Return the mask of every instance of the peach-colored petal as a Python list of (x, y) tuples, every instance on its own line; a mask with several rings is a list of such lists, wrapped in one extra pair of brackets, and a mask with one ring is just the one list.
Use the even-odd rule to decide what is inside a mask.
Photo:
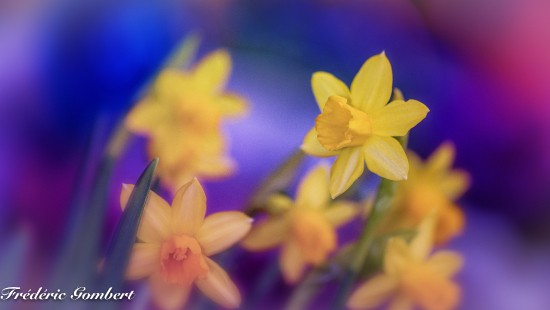
[(408, 297), (404, 295), (397, 295), (390, 303), (388, 306), (388, 310), (413, 310), (414, 308), (414, 304), (412, 300)]
[(330, 200), (330, 196), (328, 191), (329, 185), (329, 167), (325, 164), (320, 164), (305, 175), (298, 186), (296, 198), (296, 206), (299, 208), (305, 208), (320, 209), (326, 207), (327, 203)]
[(272, 248), (278, 245), (287, 238), (287, 234), (289, 227), (289, 222), (286, 216), (282, 215), (283, 216), (273, 216), (254, 226), (248, 235), (241, 244), (244, 248), (253, 251), (259, 251)]
[(160, 244), (140, 243), (136, 243), (133, 248), (128, 265), (127, 269), (126, 278), (129, 280), (134, 280), (138, 279), (143, 278), (150, 275), (158, 270), (160, 266)]
[(190, 291), (192, 287), (184, 287), (179, 285), (171, 284), (165, 281), (162, 275), (157, 272), (150, 277), (149, 284), (151, 292), (151, 297), (153, 301), (160, 309), (167, 310), (173, 310), (180, 309), (184, 306), (187, 301)]
[[(155, 193), (151, 191), (149, 191), (146, 204), (144, 208), (137, 234), (137, 238), (145, 242), (154, 243), (159, 243), (166, 239), (170, 234), (170, 207), (166, 201)], [(124, 184), (122, 188), (120, 199), (122, 208), (124, 209), (131, 193), (135, 185)]]
[(345, 224), (354, 218), (359, 212), (359, 207), (355, 203), (347, 201), (337, 201), (324, 211), (325, 216), (332, 226), (336, 227), (340, 227), (340, 226)]
[(173, 233), (180, 234), (194, 235), (200, 228), (203, 222), (206, 210), (206, 197), (203, 189), (198, 180), (195, 178), (181, 187), (177, 192), (172, 204), (172, 213)]
[(207, 296), (215, 302), (226, 308), (236, 308), (240, 305), (241, 301), (239, 290), (223, 269), (219, 265), (209, 258), (206, 258), (207, 263), (210, 270), (204, 279), (200, 279), (195, 282), (198, 288)]
[(455, 252), (449, 251), (439, 251), (432, 255), (426, 262), (429, 267), (437, 273), (445, 277), (451, 277), (457, 273), (462, 267), (464, 262), (463, 257), (459, 254)]
[(347, 303), (347, 307), (351, 309), (374, 309), (378, 307), (394, 293), (398, 284), (397, 278), (383, 274), (374, 277), (357, 288), (350, 297)]
[(242, 212), (232, 211), (226, 212), (219, 212), (211, 215), (206, 218), (202, 226), (197, 233), (197, 238), (202, 248), (205, 255), (210, 256), (221, 252), (230, 247), (242, 239), (251, 229), (252, 219)]
[(286, 282), (290, 284), (294, 284), (300, 280), (303, 274), (305, 266), (305, 262), (299, 246), (296, 242), (291, 240), (283, 245), (282, 251), (279, 258), (279, 262), (283, 277)]

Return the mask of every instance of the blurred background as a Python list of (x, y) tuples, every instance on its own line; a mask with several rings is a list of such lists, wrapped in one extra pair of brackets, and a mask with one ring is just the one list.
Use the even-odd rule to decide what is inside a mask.
[[(12, 266), (2, 271), (0, 284), (40, 286), (66, 235), (79, 172), (88, 159), (88, 145), (99, 122), (107, 134), (135, 102), (143, 88), (181, 39), (192, 32), (202, 37), (200, 55), (222, 46), (230, 49), (234, 62), (229, 89), (247, 97), (252, 109), (245, 119), (226, 125), (232, 153), (240, 166), (233, 178), (206, 184), (210, 211), (241, 208), (262, 179), (299, 146), (318, 111), (310, 89), (310, 75), (316, 70), (330, 71), (349, 84), (364, 60), (384, 50), (393, 65), (395, 83), (407, 97), (423, 101), (431, 110), (429, 117), (412, 132), (410, 147), (423, 156), (430, 154), (442, 141), (452, 140), (457, 148), (457, 166), (471, 172), (473, 185), (462, 201), (467, 215), (467, 231), (451, 245), (466, 256), (466, 267), (459, 277), (465, 291), (461, 309), (539, 310), (550, 309), (550, 105), (550, 2), (539, 0), (349, 0), (241, 1), (225, 0), (76, 0), (0, 0), (0, 266)], [(120, 215), (118, 200), (121, 182), (133, 183), (147, 162), (142, 140), (135, 138), (117, 163), (109, 194), (108, 223), (103, 232), (107, 239)], [(100, 157), (101, 149), (91, 149), (92, 157)]]

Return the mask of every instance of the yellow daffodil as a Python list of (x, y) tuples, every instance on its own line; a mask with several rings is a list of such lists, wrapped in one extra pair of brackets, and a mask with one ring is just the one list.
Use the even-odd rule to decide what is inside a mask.
[(279, 262), (285, 280), (289, 283), (295, 283), (300, 279), (306, 266), (311, 265), (317, 266), (325, 262), (329, 254), (335, 250), (337, 246), (336, 228), (346, 223), (356, 215), (357, 209), (351, 202), (332, 202), (329, 196), (328, 189), (329, 172), (327, 165), (319, 165), (310, 171), (302, 180), (298, 188), (295, 202), (283, 195), (275, 196), (271, 199), (277, 207), (279, 214), (268, 217), (265, 221), (254, 227), (250, 233), (244, 240), (242, 244), (246, 249), (254, 251), (261, 251), (281, 245), (282, 249)]
[[(203, 190), (196, 178), (178, 189), (171, 206), (154, 192), (150, 192), (137, 234), (138, 241), (134, 246), (127, 271), (127, 278), (133, 280), (148, 277), (153, 299), (162, 309), (175, 309), (184, 305), (193, 283), (207, 296), (224, 307), (235, 308), (240, 304), (240, 295), (238, 289), (221, 267), (208, 257), (223, 251), (239, 241), (249, 232), (252, 220), (243, 213), (233, 211), (216, 213), (205, 217), (206, 207), (206, 198)], [(124, 208), (133, 189), (133, 185), (124, 185), (121, 194), (121, 206)]]
[(224, 92), (231, 69), (231, 58), (225, 50), (219, 50), (208, 55), (191, 70), (183, 71), (172, 69), (165, 69), (157, 78), (146, 97), (134, 107), (127, 117), (125, 125), (131, 131), (149, 138), (148, 151), (151, 157), (161, 157), (158, 171), (162, 180), (175, 191), (193, 176), (204, 177), (222, 177), (232, 172), (234, 164), (227, 154), (226, 142), (221, 131), (221, 123), (223, 119), (244, 114), (248, 108), (245, 100), (237, 95)]
[(425, 105), (415, 100), (394, 100), (388, 104), (392, 91), (392, 69), (386, 55), (382, 53), (367, 59), (353, 80), (350, 90), (341, 80), (326, 72), (315, 72), (312, 77), (312, 89), (321, 113), (316, 119), (314, 128), (308, 132), (301, 147), (303, 151), (311, 155), (321, 157), (337, 156), (331, 170), (330, 181), (330, 192), (333, 198), (345, 192), (363, 172), (365, 163), (370, 171), (390, 180), (406, 180), (409, 167), (406, 155), (402, 147), (394, 137), (407, 135), (408, 131), (425, 118), (429, 110)]
[(396, 238), (389, 240), (385, 252), (383, 273), (372, 278), (357, 288), (348, 301), (347, 306), (352, 309), (377, 309), (382, 305), (389, 301), (387, 309), (396, 310), (413, 310), (416, 306), (426, 310), (448, 310), (455, 309), (460, 299), (460, 287), (450, 279), (460, 270), (464, 260), (458, 253), (450, 251), (439, 251), (430, 256), (432, 244), (433, 216), (423, 222), (416, 237), (408, 245), (403, 238)]
[(465, 192), (469, 185), (469, 176), (465, 171), (451, 169), (455, 154), (455, 149), (451, 143), (444, 143), (424, 162), (415, 154), (411, 152), (409, 156), (411, 165), (408, 181), (399, 183), (393, 209), (392, 217), (396, 225), (406, 228), (415, 227), (431, 212), (435, 211), (438, 215), (435, 231), (435, 240), (437, 244), (442, 244), (461, 233), (464, 226), (464, 218), (463, 211), (455, 204), (455, 200)]

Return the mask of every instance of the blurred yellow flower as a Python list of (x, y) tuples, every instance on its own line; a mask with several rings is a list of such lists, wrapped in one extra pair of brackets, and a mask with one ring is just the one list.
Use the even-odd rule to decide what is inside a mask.
[[(203, 189), (197, 179), (193, 179), (178, 190), (171, 206), (163, 199), (150, 190), (148, 199), (137, 234), (138, 241), (134, 246), (127, 271), (127, 278), (133, 280), (148, 277), (153, 300), (163, 309), (178, 309), (185, 303), (193, 283), (206, 295), (214, 301), (227, 308), (237, 308), (240, 303), (240, 292), (221, 267), (208, 257), (223, 251), (239, 241), (250, 231), (252, 219), (241, 212), (230, 211), (212, 214), (205, 218), (206, 206), (206, 199)], [(121, 206), (124, 208), (133, 189), (133, 185), (124, 185), (121, 194)]]
[(392, 217), (398, 226), (405, 228), (415, 227), (431, 212), (436, 212), (438, 216), (435, 229), (435, 243), (442, 244), (461, 233), (464, 227), (464, 212), (453, 202), (466, 191), (470, 182), (469, 175), (464, 171), (451, 169), (455, 154), (455, 148), (450, 142), (442, 144), (424, 163), (415, 153), (409, 153), (410, 169), (408, 181), (399, 183), (394, 202)]
[(460, 298), (460, 287), (450, 279), (461, 269), (464, 260), (458, 253), (450, 251), (439, 251), (430, 256), (434, 219), (431, 215), (427, 220), (423, 221), (416, 237), (408, 245), (403, 238), (394, 238), (389, 240), (385, 251), (384, 262), (384, 272), (372, 278), (357, 288), (348, 301), (347, 306), (352, 309), (377, 309), (389, 300), (388, 309), (397, 310), (411, 310), (418, 306), (422, 309), (429, 310), (449, 310), (457, 308)]
[(175, 192), (181, 185), (190, 180), (192, 176), (212, 178), (226, 176), (233, 171), (234, 163), (228, 156), (226, 142), (221, 131), (221, 123), (223, 119), (244, 114), (248, 108), (245, 100), (237, 95), (224, 92), (231, 69), (231, 58), (226, 50), (218, 50), (208, 55), (190, 71), (182, 71), (174, 69), (166, 69), (158, 76), (146, 97), (134, 107), (127, 117), (125, 125), (131, 131), (149, 138), (148, 151), (151, 157), (161, 157), (158, 171), (162, 181)]
[(322, 113), (316, 119), (315, 127), (308, 132), (301, 147), (303, 151), (311, 155), (321, 157), (338, 156), (331, 169), (330, 182), (330, 194), (334, 198), (346, 191), (363, 172), (365, 163), (370, 171), (390, 180), (406, 180), (408, 172), (408, 160), (402, 147), (394, 137), (407, 135), (408, 131), (425, 118), (429, 110), (425, 105), (415, 100), (394, 100), (388, 104), (392, 91), (392, 68), (385, 54), (381, 53), (368, 59), (354, 78), (350, 89), (341, 81), (328, 72), (317, 72), (313, 74), (311, 83), (314, 95)]
[(276, 205), (279, 214), (268, 217), (265, 221), (254, 227), (250, 233), (242, 242), (243, 247), (252, 251), (261, 251), (281, 245), (282, 249), (279, 261), (284, 278), (289, 283), (296, 283), (302, 276), (304, 269), (307, 265), (319, 265), (325, 262), (329, 254), (337, 248), (336, 228), (351, 220), (358, 212), (357, 208), (352, 202), (332, 202), (329, 196), (328, 189), (329, 170), (326, 165), (321, 164), (310, 171), (302, 180), (298, 188), (295, 202), (283, 195), (277, 195), (271, 198), (272, 205)]

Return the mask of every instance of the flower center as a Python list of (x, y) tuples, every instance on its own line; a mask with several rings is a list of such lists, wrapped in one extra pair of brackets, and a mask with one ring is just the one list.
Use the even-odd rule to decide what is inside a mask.
[(326, 219), (320, 214), (314, 211), (305, 211), (301, 210), (295, 212), (292, 224), (292, 237), (296, 240), (300, 247), (303, 255), (306, 262), (316, 265), (323, 263), (326, 259), (329, 253), (335, 249), (337, 241), (334, 229)]
[(424, 265), (416, 265), (410, 267), (403, 275), (401, 281), (401, 288), (407, 296), (408, 296), (421, 306), (423, 309), (432, 310), (446, 310), (453, 309), (457, 304), (459, 299), (460, 291), (457, 285), (446, 278), (433, 272), (433, 271)]
[(162, 243), (160, 260), (161, 266), (161, 272), (166, 282), (173, 284), (177, 284), (188, 287), (198, 278), (205, 277), (209, 270), (199, 244), (195, 238), (185, 235), (176, 235)]
[(362, 145), (366, 140), (372, 131), (371, 122), (367, 114), (347, 104), (347, 99), (339, 96), (331, 96), (327, 101), (321, 114), (316, 119), (316, 123), (315, 127), (318, 135), (318, 139), (322, 146), (331, 151), (337, 150), (346, 147)]

